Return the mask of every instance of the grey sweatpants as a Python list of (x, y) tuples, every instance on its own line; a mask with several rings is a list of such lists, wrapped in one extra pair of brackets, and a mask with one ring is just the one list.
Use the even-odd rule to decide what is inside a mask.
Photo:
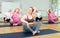
[(40, 22), (39, 20), (36, 24), (31, 24), (30, 25), (29, 24), (30, 28), (27, 28), (27, 24), (25, 23), (21, 24), (23, 25), (23, 31), (25, 31), (26, 33), (26, 31), (30, 32), (34, 31), (38, 31), (40, 27), (42, 24), (41, 20)]

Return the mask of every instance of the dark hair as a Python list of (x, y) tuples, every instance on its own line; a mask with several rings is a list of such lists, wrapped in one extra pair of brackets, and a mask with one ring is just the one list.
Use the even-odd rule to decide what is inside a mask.
[(32, 8), (32, 13), (34, 10), (34, 8), (33, 7), (29, 7)]

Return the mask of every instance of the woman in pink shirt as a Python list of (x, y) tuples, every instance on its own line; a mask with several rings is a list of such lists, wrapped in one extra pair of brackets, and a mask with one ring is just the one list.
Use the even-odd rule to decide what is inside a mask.
[(58, 19), (55, 15), (55, 13), (50, 11), (52, 10), (50, 8), (48, 11), (48, 23), (57, 23)]
[(22, 23), (19, 17), (20, 17), (20, 9), (18, 8), (16, 8), (13, 13), (11, 17), (11, 18), (10, 26), (14, 26), (12, 25), (15, 24), (21, 25)]

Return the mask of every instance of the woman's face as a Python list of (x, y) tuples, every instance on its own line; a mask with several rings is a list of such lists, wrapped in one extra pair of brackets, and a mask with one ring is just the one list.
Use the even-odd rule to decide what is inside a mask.
[(16, 9), (15, 12), (18, 13), (21, 11), (18, 9)]
[(33, 12), (32, 13), (32, 8), (29, 8), (28, 11), (28, 13), (32, 14)]

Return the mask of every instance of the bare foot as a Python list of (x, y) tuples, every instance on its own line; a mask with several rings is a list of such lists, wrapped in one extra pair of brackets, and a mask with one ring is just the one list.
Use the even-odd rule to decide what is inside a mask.
[(33, 35), (35, 35), (37, 32), (38, 31), (33, 31)]

